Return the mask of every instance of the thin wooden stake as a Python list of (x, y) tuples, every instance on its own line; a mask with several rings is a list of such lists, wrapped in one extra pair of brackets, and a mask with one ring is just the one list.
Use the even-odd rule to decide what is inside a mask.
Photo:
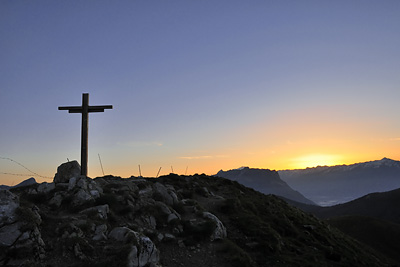
[(157, 174), (156, 178), (158, 178), (160, 172), (162, 167), (160, 167)]
[(104, 176), (105, 176), (102, 163), (100, 156), (100, 154), (98, 154), (99, 159), (101, 167), (101, 168), (103, 175)]

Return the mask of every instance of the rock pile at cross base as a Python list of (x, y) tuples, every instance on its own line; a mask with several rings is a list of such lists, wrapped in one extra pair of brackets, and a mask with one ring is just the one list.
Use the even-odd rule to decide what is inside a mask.
[(203, 175), (181, 176), (172, 174), (158, 178), (122, 178), (109, 176), (92, 179), (79, 175), (79, 165), (75, 162), (68, 162), (59, 167), (53, 183), (34, 184), (29, 186), (0, 191), (0, 265), (7, 266), (161, 266), (216, 266), (220, 267), (241, 266), (386, 266), (386, 260), (377, 256), (371, 251), (325, 223), (289, 205), (275, 196), (262, 194), (227, 179)]

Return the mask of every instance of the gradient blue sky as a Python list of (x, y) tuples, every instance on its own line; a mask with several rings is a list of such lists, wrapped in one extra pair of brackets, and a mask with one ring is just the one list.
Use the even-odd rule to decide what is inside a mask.
[[(261, 168), (280, 169), (359, 162), (387, 157), (400, 160), (400, 1), (165, 1), (21, 1), (1, 0), (0, 5), (0, 157), (14, 159), (38, 174), (53, 177), (57, 167), (68, 158), (80, 160), (80, 115), (57, 110), (57, 106), (80, 105), (83, 92), (89, 93), (91, 105), (113, 104), (114, 108), (103, 113), (90, 114), (89, 145), (89, 177), (102, 176), (98, 155), (102, 157), (105, 173), (127, 177), (138, 174), (139, 163), (145, 176), (155, 176), (160, 166), (162, 174), (170, 173), (172, 165), (176, 173), (205, 173), (210, 174), (244, 165)], [(29, 173), (19, 165), (5, 159), (0, 159), (0, 173)], [(28, 177), (0, 174), (0, 184), (16, 183)]]

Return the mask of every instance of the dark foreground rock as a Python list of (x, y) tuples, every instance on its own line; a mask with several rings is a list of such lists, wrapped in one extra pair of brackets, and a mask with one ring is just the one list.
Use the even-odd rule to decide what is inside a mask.
[(386, 266), (386, 259), (381, 258), (372, 251), (316, 218), (290, 206), (275, 196), (262, 194), (230, 180), (202, 175), (186, 176), (171, 175), (158, 178), (122, 178), (110, 176), (92, 179), (77, 175), (56, 183), (42, 184), (0, 191), (0, 265), (7, 266), (184, 266), (242, 266)]

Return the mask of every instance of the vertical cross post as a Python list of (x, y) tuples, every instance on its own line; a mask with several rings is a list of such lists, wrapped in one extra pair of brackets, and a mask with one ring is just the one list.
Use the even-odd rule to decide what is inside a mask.
[(67, 110), (71, 113), (82, 113), (81, 140), (81, 175), (87, 176), (88, 168), (88, 114), (91, 112), (104, 112), (105, 109), (112, 109), (113, 107), (112, 105), (98, 106), (89, 106), (89, 93), (82, 93), (82, 106), (78, 106), (58, 107), (59, 110)]
[(88, 156), (88, 114), (89, 100), (89, 96), (87, 93), (82, 95), (82, 116), (81, 137), (81, 174), (87, 176)]

